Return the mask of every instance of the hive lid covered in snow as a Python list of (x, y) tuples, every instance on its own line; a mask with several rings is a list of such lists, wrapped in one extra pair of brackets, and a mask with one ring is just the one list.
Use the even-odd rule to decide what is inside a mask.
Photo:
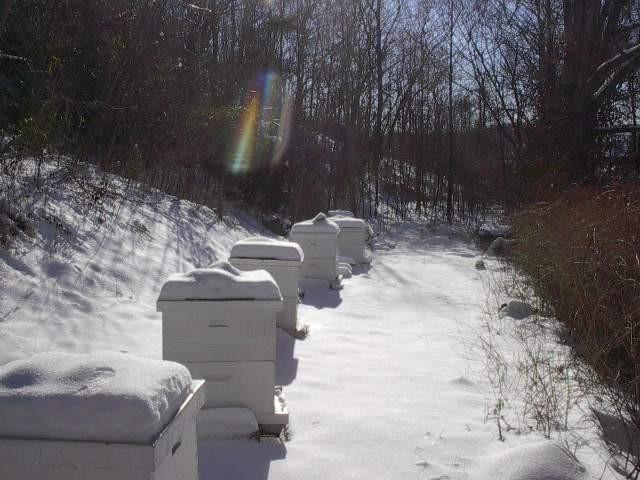
[(230, 255), (231, 258), (271, 259), (277, 260), (302, 262), (304, 257), (303, 251), (297, 243), (272, 239), (264, 237), (252, 237), (238, 241), (232, 248)]
[(89, 354), (76, 354), (49, 352), (0, 365), (0, 437), (150, 444), (170, 421), (189, 394), (192, 381), (188, 369), (177, 363), (136, 357), (120, 353), (108, 352)]
[(330, 233), (337, 234), (341, 228), (333, 221), (327, 218), (327, 216), (323, 213), (318, 213), (313, 219), (307, 220), (294, 224), (291, 230), (291, 233)]
[(341, 228), (356, 228), (365, 229), (366, 227), (364, 220), (358, 218), (345, 216), (337, 216), (330, 219), (334, 222)]
[(348, 210), (341, 210), (337, 209), (339, 210), (329, 210), (328, 213), (329, 217), (337, 217), (335, 216), (344, 217), (355, 217), (355, 216), (352, 211)]
[(264, 270), (248, 271), (244, 272), (237, 269), (227, 262), (219, 262), (206, 269), (198, 269), (188, 272), (171, 275), (162, 287), (158, 301), (211, 300), (256, 300), (265, 301), (282, 299), (279, 288), (271, 275)]

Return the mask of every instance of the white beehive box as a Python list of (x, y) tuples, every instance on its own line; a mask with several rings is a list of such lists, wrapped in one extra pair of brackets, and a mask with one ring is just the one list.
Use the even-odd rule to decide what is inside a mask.
[(356, 264), (370, 263), (371, 259), (366, 252), (366, 242), (369, 235), (370, 229), (366, 223), (362, 220), (357, 218), (346, 216), (335, 216), (330, 219), (339, 226), (340, 230), (337, 241), (338, 245), (338, 255), (343, 259), (349, 259), (349, 263)]
[[(163, 313), (163, 358), (184, 363), (194, 376), (205, 379), (207, 392), (205, 408), (241, 407), (251, 408), (262, 428), (277, 424), (280, 428), (288, 422), (288, 415), (282, 408), (278, 413), (274, 409), (275, 402), (276, 314), (284, 308), (280, 289), (271, 275), (265, 270), (241, 271), (226, 262), (221, 262), (208, 269), (199, 269), (183, 274), (172, 275), (163, 286), (157, 304), (157, 309)], [(199, 435), (206, 436), (207, 432), (199, 431)]]
[(182, 362), (275, 361), (276, 331), (275, 327), (276, 313), (282, 310), (282, 300), (261, 301), (243, 300), (188, 300), (159, 300), (156, 307), (163, 313), (163, 358)]
[(186, 362), (185, 366), (190, 370), (193, 376), (206, 379), (207, 385), (205, 408), (228, 407), (240, 406), (248, 408), (256, 413), (269, 412), (273, 405), (275, 373), (275, 362), (269, 361), (260, 361), (258, 362)]
[(271, 274), (278, 285), (283, 298), (283, 310), (277, 313), (276, 320), (278, 326), (286, 330), (294, 331), (298, 329), (297, 310), (299, 299), (299, 289), (298, 285), (299, 271), (304, 258), (303, 252), (299, 245), (293, 242), (282, 241), (266, 238), (253, 237), (239, 241), (232, 247), (230, 255), (230, 263), (239, 269), (245, 271), (261, 269), (265, 270)]
[(198, 480), (196, 421), (197, 414), (204, 404), (204, 380), (194, 380), (191, 394), (186, 399), (175, 416), (151, 444), (87, 442), (58, 440), (0, 438), (0, 460), (3, 480), (188, 480)]
[[(152, 368), (151, 376), (156, 376), (165, 387), (159, 387), (157, 394), (177, 381), (181, 388), (163, 400), (148, 394), (154, 381), (142, 376), (123, 379), (122, 360), (112, 370), (109, 365), (96, 368), (84, 360), (72, 369), (60, 370), (58, 363), (65, 363), (70, 354), (55, 354), (56, 358), (43, 364), (42, 373), (29, 375), (30, 367), (20, 367), (4, 377), (0, 406), (0, 458), (2, 480), (198, 480), (196, 418), (205, 400), (203, 380), (191, 380), (183, 366), (184, 375), (175, 375), (175, 366), (168, 366), (167, 376), (157, 377), (157, 369)], [(166, 419), (161, 415), (155, 421), (154, 433), (147, 437), (154, 405), (166, 405)], [(132, 359), (140, 364), (129, 370), (129, 374), (138, 367), (145, 371), (148, 362), (155, 362), (162, 370), (166, 362)], [(24, 437), (15, 432), (13, 424), (17, 419)], [(75, 387), (80, 383), (86, 384), (78, 391)], [(7, 387), (15, 390), (6, 396)], [(43, 383), (43, 375), (51, 379)], [(135, 421), (138, 412), (140, 421)]]
[(290, 234), (290, 239), (299, 244), (305, 254), (300, 274), (305, 280), (318, 280), (334, 286), (339, 285), (340, 281), (336, 267), (337, 249), (337, 240), (340, 229), (337, 224), (327, 218), (322, 212), (312, 219), (293, 224)]
[(224, 261), (208, 269), (199, 269), (182, 274), (172, 274), (162, 287), (157, 303), (157, 309), (162, 312), (163, 330), (163, 358), (181, 362), (275, 361), (275, 323), (276, 313), (282, 310), (282, 299), (279, 288), (269, 273), (263, 270), (242, 272)]

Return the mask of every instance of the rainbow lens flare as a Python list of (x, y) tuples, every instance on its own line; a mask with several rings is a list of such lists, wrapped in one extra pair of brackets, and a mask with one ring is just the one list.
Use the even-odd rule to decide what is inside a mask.
[(285, 84), (277, 73), (269, 71), (258, 76), (254, 83), (256, 87), (249, 91), (244, 103), (235, 137), (231, 156), (229, 162), (229, 170), (234, 174), (239, 175), (246, 174), (265, 167), (275, 168), (280, 164), (290, 139), (291, 111), (292, 103)]

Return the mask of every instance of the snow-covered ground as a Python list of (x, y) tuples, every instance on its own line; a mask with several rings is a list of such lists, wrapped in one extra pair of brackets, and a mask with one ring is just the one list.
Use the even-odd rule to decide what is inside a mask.
[(256, 223), (244, 216), (227, 215), (222, 222), (211, 209), (167, 195), (145, 192), (134, 186), (126, 187), (122, 181), (114, 177), (108, 192), (100, 202), (91, 204), (86, 185), (65, 183), (63, 188), (57, 188), (57, 176), (64, 178), (62, 173), (48, 164), (48, 174), (55, 178), (47, 183), (43, 193), (35, 196), (31, 208), (35, 218), (31, 219), (35, 231), (32, 237), (22, 235), (12, 252), (0, 248), (0, 364), (38, 352), (53, 350), (81, 353), (102, 350), (113, 350), (157, 358), (161, 358), (161, 339), (160, 316), (155, 306), (162, 284), (170, 274), (208, 266), (217, 261), (226, 259), (230, 248), (237, 240), (265, 232)]
[(495, 422), (488, 419), (494, 401), (489, 384), (481, 373), (481, 359), (473, 360), (468, 346), (482, 327), (482, 306), (486, 299), (484, 273), (472, 268), (478, 253), (468, 242), (450, 237), (447, 227), (434, 232), (415, 224), (399, 224), (380, 244), (387, 247), (376, 251), (372, 267), (356, 270), (340, 292), (321, 289), (308, 291), (299, 312), (302, 322), (310, 326), (310, 337), (297, 341), (280, 331), (278, 342), (277, 382), (283, 385), (291, 416), (291, 439), (283, 445), (272, 441), (207, 441), (200, 444), (201, 480), (220, 478), (249, 479), (417, 478), (440, 479), (549, 479), (600, 478), (604, 462), (596, 451), (584, 448), (578, 454), (589, 470), (584, 473), (564, 451), (536, 434), (520, 435), (507, 433), (505, 442), (499, 440)]
[[(357, 269), (341, 291), (309, 289), (299, 310), (301, 321), (310, 327), (310, 336), (300, 341), (278, 331), (276, 383), (283, 386), (291, 417), (290, 440), (206, 440), (199, 445), (200, 479), (339, 479), (343, 478), (512, 479), (553, 479), (600, 478), (605, 463), (601, 448), (580, 448), (577, 453), (587, 471), (583, 471), (566, 452), (536, 434), (506, 433), (506, 441), (499, 441), (495, 422), (488, 420), (496, 399), (481, 370), (482, 362), (469, 349), (482, 326), (487, 272), (474, 269), (479, 252), (447, 228), (432, 229), (410, 222), (393, 225), (391, 232), (378, 240), (372, 267)], [(111, 350), (158, 358), (161, 350), (161, 322), (154, 306), (162, 283), (171, 273), (208, 265), (226, 257), (234, 241), (263, 232), (247, 218), (229, 217), (222, 223), (211, 210), (168, 196), (126, 192), (120, 185), (115, 196), (89, 214), (73, 191), (57, 191), (54, 199), (40, 199), (35, 237), (21, 240), (17, 252), (0, 250), (0, 363), (48, 350), (83, 352)]]

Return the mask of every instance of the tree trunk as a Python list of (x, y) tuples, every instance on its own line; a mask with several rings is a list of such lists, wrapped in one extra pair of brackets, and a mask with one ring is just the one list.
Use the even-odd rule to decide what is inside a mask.
[(2, 35), (6, 21), (8, 18), (14, 0), (2, 0), (0, 7), (0, 35)]
[(448, 88), (448, 176), (447, 181), (448, 185), (447, 194), (447, 221), (450, 225), (453, 220), (453, 201), (455, 168), (454, 163), (454, 143), (453, 120), (453, 25), (454, 21), (453, 4), (453, 0), (450, 0), (449, 11), (449, 48), (448, 57), (449, 65)]
[(381, 17), (382, 13), (382, 0), (376, 0), (376, 9), (375, 13), (376, 29), (375, 47), (376, 57), (376, 76), (377, 98), (375, 128), (374, 132), (375, 138), (374, 166), (375, 188), (374, 216), (377, 217), (379, 205), (380, 185), (380, 169), (383, 156), (382, 146), (383, 144), (382, 133), (383, 101), (384, 103), (383, 90), (383, 62), (382, 39), (382, 21)]

